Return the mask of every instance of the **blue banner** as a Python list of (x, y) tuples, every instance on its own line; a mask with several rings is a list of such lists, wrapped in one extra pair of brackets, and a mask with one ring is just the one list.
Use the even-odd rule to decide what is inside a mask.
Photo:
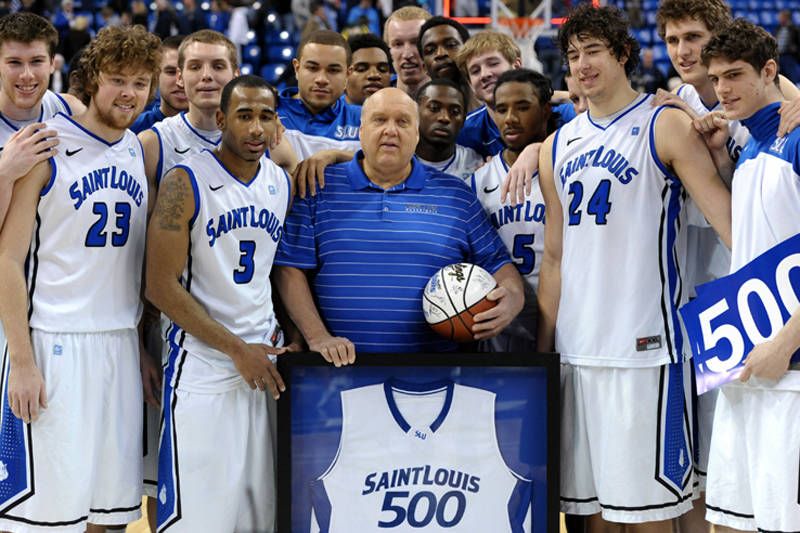
[[(692, 351), (696, 370), (697, 392), (701, 394), (735, 379), (739, 376), (747, 356), (754, 346), (773, 338), (780, 330), (800, 304), (800, 233), (768, 250), (734, 273), (697, 287), (697, 297), (680, 309)], [(800, 350), (791, 359), (795, 362), (800, 361)]]

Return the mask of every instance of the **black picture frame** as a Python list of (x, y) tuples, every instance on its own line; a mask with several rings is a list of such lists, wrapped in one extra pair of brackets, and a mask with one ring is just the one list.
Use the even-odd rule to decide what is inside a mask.
[[(443, 377), (459, 385), (488, 389), (495, 393), (497, 410), (495, 416), (497, 439), (503, 459), (512, 470), (521, 468), (534, 484), (532, 503), (532, 531), (539, 533), (559, 532), (560, 378), (559, 356), (555, 354), (493, 354), (464, 352), (444, 354), (359, 354), (356, 364), (338, 368), (327, 362), (317, 353), (286, 354), (280, 357), (278, 367), (287, 387), (278, 403), (278, 532), (283, 533), (298, 533), (309, 531), (310, 515), (310, 482), (325, 471), (324, 464), (330, 464), (337, 452), (341, 427), (340, 392), (396, 377), (416, 383), (434, 381)], [(413, 530), (424, 532), (425, 526)], [(334, 406), (338, 406), (338, 419)]]

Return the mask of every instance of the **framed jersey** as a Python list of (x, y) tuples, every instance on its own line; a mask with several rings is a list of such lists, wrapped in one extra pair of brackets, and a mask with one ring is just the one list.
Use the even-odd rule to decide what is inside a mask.
[(279, 532), (331, 532), (376, 531), (399, 532), (558, 532), (559, 357), (547, 354), (360, 354), (355, 365), (337, 369), (315, 354), (293, 354), (279, 358), (279, 369), (288, 386), (279, 403), (278, 488)]

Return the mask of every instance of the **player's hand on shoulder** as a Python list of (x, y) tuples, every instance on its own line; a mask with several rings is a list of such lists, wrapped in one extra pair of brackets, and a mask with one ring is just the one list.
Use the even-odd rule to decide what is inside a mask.
[(250, 388), (268, 392), (277, 400), (281, 392), (285, 391), (285, 385), (275, 366), (270, 360), (269, 355), (279, 355), (286, 352), (286, 348), (277, 348), (262, 344), (245, 344), (232, 358), (237, 369)]
[(12, 182), (28, 174), (35, 165), (55, 155), (56, 151), (55, 147), (60, 143), (53, 129), (45, 129), (45, 123), (33, 123), (23, 128), (14, 133), (6, 143), (0, 156), (0, 177)]
[(41, 410), (46, 409), (47, 403), (45, 384), (41, 372), (33, 362), (31, 357), (31, 363), (22, 365), (10, 365), (8, 382), (8, 397), (12, 413), (24, 422), (29, 423), (36, 421), (40, 414)]
[[(525, 148), (511, 167), (501, 186), (501, 201), (505, 203), (508, 194), (510, 205), (517, 205), (523, 203), (532, 190), (532, 176), (538, 169), (539, 154), (541, 149), (542, 143), (532, 143)], [(496, 157), (503, 157), (499, 153)]]
[(498, 286), (487, 294), (486, 299), (497, 302), (494, 307), (486, 311), (480, 313), (474, 316), (474, 324), (472, 329), (475, 340), (481, 340), (491, 338), (496, 336), (504, 330), (519, 313), (522, 309), (524, 304), (524, 296), (521, 291), (513, 291), (504, 286)]
[(655, 107), (666, 105), (677, 107), (689, 115), (693, 120), (698, 116), (690, 106), (677, 94), (662, 89), (658, 89), (652, 102), (652, 106)]
[(354, 154), (344, 150), (335, 150), (323, 150), (316, 153), (298, 164), (293, 176), (297, 189), (297, 193), (301, 198), (305, 198), (307, 194), (315, 197), (318, 185), (320, 189), (325, 187), (325, 170), (328, 166), (350, 160)]
[(788, 371), (791, 358), (793, 351), (784, 349), (773, 339), (757, 345), (751, 350), (746, 359), (744, 368), (740, 376), (740, 380), (746, 382), (753, 376), (774, 381), (778, 380)]
[(710, 150), (721, 150), (725, 148), (725, 144), (729, 136), (729, 125), (723, 111), (714, 111), (696, 118), (692, 122), (693, 126), (702, 136)]
[(777, 136), (781, 137), (791, 132), (800, 124), (800, 97), (787, 101), (783, 101), (779, 109), (780, 119)]
[(329, 335), (316, 340), (309, 341), (309, 350), (320, 353), (327, 362), (332, 363), (337, 367), (354, 363), (356, 355), (354, 344), (347, 338)]

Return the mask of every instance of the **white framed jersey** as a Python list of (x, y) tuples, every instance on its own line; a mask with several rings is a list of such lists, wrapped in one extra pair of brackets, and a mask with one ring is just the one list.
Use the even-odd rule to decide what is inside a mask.
[(457, 144), (453, 156), (442, 161), (434, 162), (428, 161), (418, 157), (417, 158), (421, 163), (434, 168), (444, 173), (458, 177), (465, 181), (469, 180), (473, 173), (475, 173), (485, 160), (473, 149)]
[(155, 124), (151, 128), (156, 134), (159, 142), (160, 152), (157, 168), (155, 182), (157, 186), (164, 174), (173, 167), (185, 160), (189, 155), (200, 152), (205, 149), (212, 150), (217, 147), (221, 139), (221, 134), (219, 130), (209, 131), (197, 129), (189, 123), (185, 111), (167, 118)]
[(148, 186), (144, 171), (144, 151), (135, 135), (127, 129), (121, 139), (109, 144), (64, 114), (58, 114), (45, 124), (57, 131), (60, 141), (59, 151), (51, 160), (51, 178), (41, 193), (27, 267), (31, 328), (52, 332), (99, 332), (137, 327), (142, 308), (140, 292), (147, 212)]
[(633, 367), (655, 366), (683, 359), (683, 338), (676, 310), (685, 300), (678, 260), (685, 252), (684, 190), (680, 181), (658, 158), (655, 145), (655, 124), (664, 107), (652, 108), (650, 95), (638, 95), (630, 104), (613, 115), (596, 121), (587, 111), (556, 131), (553, 149), (554, 180), (563, 211), (563, 243), (561, 265), (561, 291), (556, 327), (556, 348), (564, 362), (602, 366)]
[[(185, 170), (191, 179), (195, 200), (195, 211), (190, 223), (190, 250), (181, 280), (185, 288), (207, 311), (211, 317), (245, 342), (281, 346), (282, 339), (272, 305), (272, 295), (269, 277), (275, 252), (280, 241), (291, 196), (290, 180), (286, 172), (264, 156), (254, 177), (247, 184), (231, 174), (213, 152), (205, 150), (189, 156), (176, 167)], [(198, 392), (221, 392), (242, 386), (243, 380), (230, 357), (210, 347), (172, 322), (167, 329), (167, 340), (183, 350), (173, 350), (175, 357), (188, 358), (176, 366), (170, 361), (170, 367), (181, 366), (180, 389)]]
[(312, 485), (312, 511), (311, 530), (328, 533), (384, 530), (400, 532), (425, 531), (477, 532), (530, 532), (532, 520), (532, 483), (508, 468), (500, 452), (495, 431), (495, 394), (486, 390), (457, 384), (447, 380), (422, 385), (390, 379), (385, 382), (342, 391), (342, 427), (339, 447), (333, 463)]
[(17, 121), (0, 113), (0, 150), (12, 135), (29, 124), (48, 120), (52, 118), (58, 113), (69, 115), (73, 114), (71, 108), (61, 95), (52, 91), (47, 90), (43, 96), (41, 103), (39, 118), (25, 121)]
[(510, 170), (501, 153), (474, 173), (471, 185), (492, 225), (497, 231), (525, 283), (525, 303), (522, 311), (503, 332), (534, 341), (536, 337), (536, 320), (538, 313), (537, 293), (539, 269), (544, 248), (545, 205), (538, 182), (539, 178), (537, 171), (532, 177), (531, 193), (527, 195), (523, 203), (515, 205), (501, 201), (501, 186)]

